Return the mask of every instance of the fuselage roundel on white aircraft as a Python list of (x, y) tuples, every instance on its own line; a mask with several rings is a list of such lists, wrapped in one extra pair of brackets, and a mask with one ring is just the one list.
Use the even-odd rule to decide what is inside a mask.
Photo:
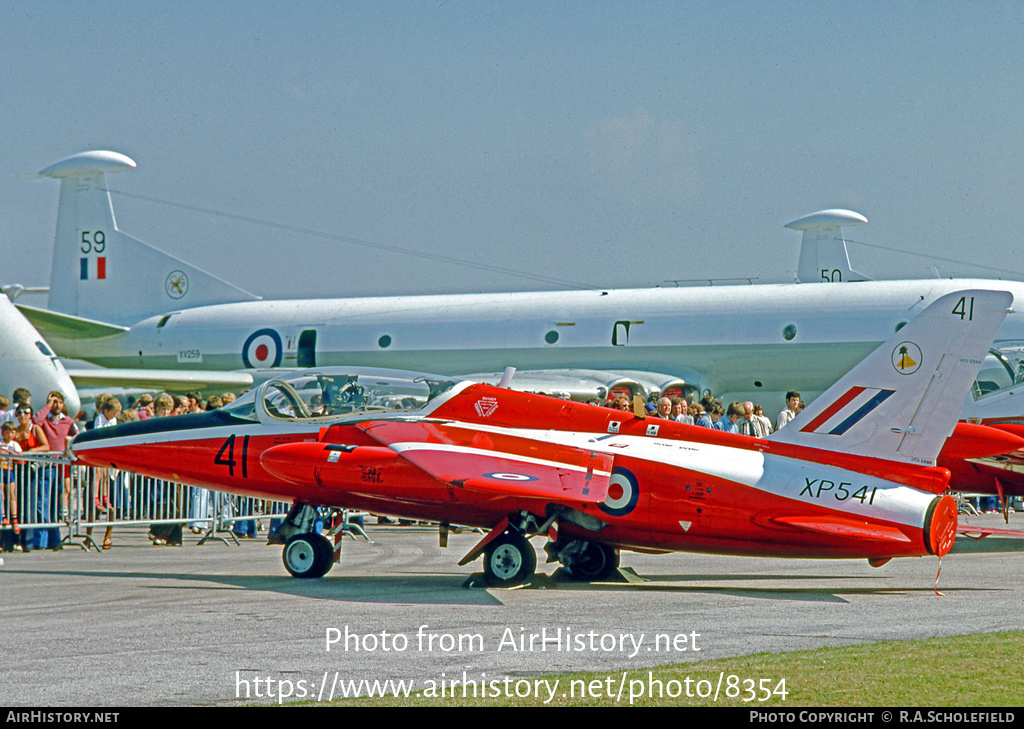
[[(135, 168), (133, 160), (115, 152), (87, 152), (64, 159), (40, 172), (61, 182), (49, 310), (20, 307), (60, 355), (115, 368), (181, 369), (201, 371), (345, 365), (442, 372), (451, 375), (498, 372), (511, 365), (518, 369), (516, 380), (535, 376), (549, 393), (589, 377), (605, 378), (604, 393), (625, 382), (642, 382), (662, 391), (711, 392), (726, 402), (751, 399), (773, 412), (783, 405), (785, 391), (796, 388), (808, 399), (828, 388), (865, 356), (941, 296), (959, 290), (1000, 288), (1024, 302), (1024, 283), (967, 279), (870, 281), (850, 268), (841, 227), (867, 222), (861, 215), (843, 210), (823, 211), (788, 224), (804, 233), (799, 275), (804, 284), (740, 285), (705, 287), (288, 300), (263, 300), (124, 233), (116, 227), (105, 174)], [(976, 422), (1008, 423), (1024, 416), (1024, 385), (1018, 385), (1018, 353), (1024, 352), (1024, 319), (1012, 316), (1006, 319), (961, 416)], [(971, 318), (968, 302), (957, 302), (956, 315)]]

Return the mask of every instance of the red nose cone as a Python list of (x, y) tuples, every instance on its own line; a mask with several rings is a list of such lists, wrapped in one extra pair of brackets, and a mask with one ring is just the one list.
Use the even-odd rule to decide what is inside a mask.
[(953, 433), (947, 440), (942, 449), (940, 459), (951, 459), (980, 458), (1014, 452), (1024, 446), (1024, 426), (990, 426), (962, 423), (957, 423)]

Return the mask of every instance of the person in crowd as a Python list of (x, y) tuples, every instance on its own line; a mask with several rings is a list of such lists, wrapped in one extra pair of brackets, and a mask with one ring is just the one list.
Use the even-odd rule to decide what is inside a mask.
[(689, 412), (689, 407), (685, 398), (679, 397), (673, 399), (672, 404), (671, 417), (677, 422), (690, 425), (694, 424), (695, 420)]
[[(152, 523), (149, 532), (149, 536), (154, 545), (182, 546), (182, 524), (164, 523)], [(150, 507), (156, 511), (157, 518), (172, 518), (173, 516), (168, 510), (167, 500), (169, 484), (162, 482), (154, 482), (150, 488)], [(159, 418), (170, 416), (174, 408), (174, 399), (166, 393), (162, 393), (154, 400), (154, 417)]]
[(764, 425), (764, 432), (770, 434), (773, 430), (770, 420), (764, 415), (763, 408), (760, 404), (754, 404), (754, 416)]
[(7, 407), (4, 413), (0, 418), (0, 423), (5, 422), (17, 422), (16, 410), (18, 405), (31, 405), (31, 393), (25, 388), (18, 387), (14, 390), (10, 401), (11, 406)]
[[(17, 403), (13, 409), (18, 422), (15, 438), (19, 443), (23, 454), (43, 453), (51, 450), (42, 428), (33, 422), (33, 411), (30, 405)], [(33, 513), (43, 475), (42, 469), (34, 466), (26, 470), (27, 482), (23, 482), (19, 491), (19, 514), (31, 515)], [(23, 550), (30, 551), (35, 547), (35, 529), (23, 529), (20, 538), (20, 544)], [(63, 513), (64, 521), (70, 521), (66, 507)]]
[(717, 400), (714, 410), (723, 410), (722, 416), (717, 419), (713, 425), (714, 429), (735, 434), (740, 434), (738, 423), (743, 418), (743, 408), (741, 403), (737, 402), (730, 403), (727, 409)]
[(31, 405), (16, 405), (15, 413), (18, 424), (15, 438), (19, 443), (23, 453), (37, 453), (51, 451), (49, 443), (43, 430), (33, 419), (33, 413)]
[[(111, 469), (99, 468), (93, 471), (95, 494), (94, 500), (95, 510), (95, 518), (99, 519), (101, 514), (107, 514), (108, 519), (114, 515), (110, 512), (112, 508), (111, 491), (117, 489), (116, 480), (118, 474)], [(123, 407), (118, 399), (108, 394), (97, 398), (97, 413), (92, 423), (92, 428), (102, 428), (116, 426)], [(112, 525), (107, 524), (102, 547), (104, 551), (112, 548)], [(90, 543), (93, 530), (93, 526), (86, 526), (86, 543)], [(121, 503), (120, 494), (115, 493), (114, 504)]]
[[(74, 421), (67, 413), (63, 394), (58, 391), (52, 391), (47, 395), (47, 404), (38, 410), (33, 418), (34, 422), (41, 427), (52, 452), (71, 457), (68, 447), (73, 437), (78, 434), (78, 429)], [(40, 479), (37, 517), (41, 523), (55, 523), (62, 480), (63, 484), (63, 496), (65, 507), (70, 504), (71, 490), (70, 468), (66, 463), (55, 469), (44, 468), (44, 476)], [(59, 527), (49, 527), (36, 530), (36, 548), (62, 549)]]
[(740, 433), (748, 436), (762, 438), (768, 435), (769, 431), (766, 428), (765, 421), (758, 419), (755, 413), (755, 405), (750, 401), (746, 401), (742, 403), (743, 413), (743, 418), (739, 424)]
[(658, 417), (665, 419), (673, 419), (671, 414), (672, 412), (672, 400), (668, 397), (661, 397), (658, 402), (658, 408), (657, 413)]
[[(712, 428), (714, 420), (713, 420), (711, 412), (706, 409), (702, 403), (697, 403), (693, 406), (698, 410), (696, 417), (695, 424), (700, 427)], [(713, 400), (708, 406), (710, 408), (713, 404)]]
[[(208, 489), (191, 485), (190, 490), (189, 516), (192, 520), (188, 525), (191, 532), (196, 535), (200, 534), (212, 524), (211, 519), (213, 511), (213, 505), (212, 492)], [(217, 409), (224, 405), (218, 396), (211, 396), (206, 402), (206, 411)], [(179, 408), (180, 402), (183, 398), (179, 398)]]
[(166, 417), (170, 416), (174, 408), (174, 399), (169, 395), (165, 393), (161, 393), (154, 401), (154, 417)]
[(0, 422), (4, 422), (11, 419), (6, 416), (11, 404), (11, 399), (5, 395), (0, 394)]
[(611, 404), (611, 408), (626, 412), (632, 411), (629, 400), (625, 395), (620, 395), (615, 398)]
[(0, 485), (2, 485), (2, 497), (0, 497), (0, 515), (4, 529), (4, 540), (9, 539), (6, 533), (7, 527), (11, 527), (16, 538), (20, 533), (20, 526), (18, 518), (17, 488), (14, 464), (8, 456), (21, 455), (22, 449), (16, 439), (17, 426), (10, 421), (0, 424), (0, 433), (2, 437), (0, 444)]
[(726, 423), (719, 424), (718, 421), (724, 419), (726, 410), (724, 404), (718, 399), (712, 401), (710, 408), (708, 412), (712, 423), (711, 427), (714, 429), (722, 430), (726, 427)]
[(146, 420), (152, 418), (154, 415), (154, 400), (153, 396), (147, 393), (139, 397), (133, 408), (138, 414), (139, 420)]
[(202, 394), (198, 391), (192, 391), (185, 394), (189, 401), (189, 407), (188, 412), (193, 414), (202, 412)]
[(787, 392), (786, 399), (786, 408), (781, 411), (777, 419), (776, 430), (783, 427), (794, 418), (800, 407), (801, 397), (799, 392), (792, 390)]

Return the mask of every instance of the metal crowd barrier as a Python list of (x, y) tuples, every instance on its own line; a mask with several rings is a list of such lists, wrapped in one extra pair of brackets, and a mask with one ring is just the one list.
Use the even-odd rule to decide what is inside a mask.
[(25, 454), (18, 456), (0, 456), (0, 482), (3, 488), (0, 503), (0, 547), (8, 552), (15, 543), (31, 549), (55, 548), (59, 545), (77, 544), (83, 548), (100, 547), (92, 536), (94, 530), (133, 525), (150, 525), (152, 538), (165, 541), (179, 533), (174, 527), (188, 528), (201, 535), (200, 545), (212, 540), (238, 544), (238, 536), (256, 537), (261, 526), (264, 533), (275, 525), (266, 523), (284, 518), (290, 507), (290, 503), (235, 496), (206, 489), (116, 470), (79, 465), (60, 454)]

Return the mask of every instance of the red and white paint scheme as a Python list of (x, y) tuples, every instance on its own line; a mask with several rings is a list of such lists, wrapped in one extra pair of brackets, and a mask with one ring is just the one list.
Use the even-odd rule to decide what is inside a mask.
[[(312, 370), (266, 383), (228, 408), (201, 415), (157, 419), (83, 433), (71, 445), (79, 460), (238, 493), (295, 500), (295, 507), (271, 541), (285, 543), (284, 564), (297, 577), (321, 577), (333, 564), (333, 544), (306, 528), (308, 506), (338, 506), (409, 518), (480, 527), (491, 531), (461, 562), (483, 555), (486, 579), (493, 585), (516, 584), (536, 570), (536, 553), (527, 538), (538, 534), (552, 537), (545, 550), (580, 579), (601, 579), (617, 568), (619, 550), (650, 552), (693, 551), (721, 554), (866, 559), (876, 566), (898, 556), (946, 555), (958, 533), (957, 508), (946, 490), (950, 473), (937, 462), (947, 438), (954, 432), (963, 400), (1013, 299), (1008, 292), (970, 290), (944, 295), (775, 434), (763, 439), (710, 430), (630, 413), (452, 379), (382, 370)], [(1005, 432), (976, 426), (956, 443), (961, 458), (1022, 446), (1024, 442)], [(899, 348), (913, 351), (914, 366), (908, 366)], [(965, 302), (972, 307), (970, 317), (957, 313)]]

